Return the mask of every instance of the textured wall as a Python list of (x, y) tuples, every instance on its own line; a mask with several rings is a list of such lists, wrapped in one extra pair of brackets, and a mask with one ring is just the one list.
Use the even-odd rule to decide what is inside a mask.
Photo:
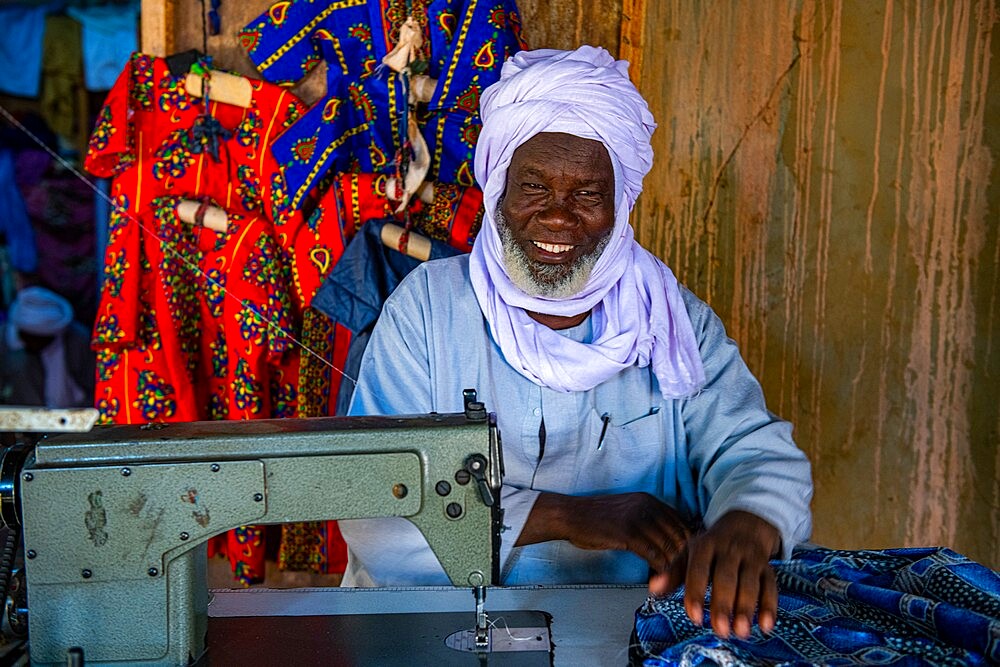
[(657, 162), (635, 216), (638, 237), (673, 266), (678, 276), (718, 310), (763, 383), (771, 408), (796, 424), (796, 438), (812, 459), (817, 484), (814, 539), (823, 544), (850, 548), (943, 544), (1000, 567), (1000, 526), (998, 380), (1000, 375), (997, 165), (1000, 76), (992, 60), (999, 48), (996, 1), (913, 2), (846, 0), (761, 0), (749, 3), (670, 1), (647, 3), (642, 84), (661, 126), (655, 137)]

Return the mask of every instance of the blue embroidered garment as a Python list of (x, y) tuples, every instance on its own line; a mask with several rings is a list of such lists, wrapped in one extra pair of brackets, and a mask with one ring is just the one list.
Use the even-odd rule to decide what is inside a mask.
[(632, 661), (649, 667), (671, 665), (888, 665), (892, 666), (941, 665), (1000, 665), (1000, 574), (945, 548), (912, 548), (875, 551), (797, 550), (789, 560), (774, 562), (780, 594), (776, 626), (768, 636), (755, 629), (748, 640), (718, 638), (709, 627), (696, 627), (684, 613), (682, 589), (665, 598), (648, 600), (637, 612)]
[[(294, 0), (277, 3), (240, 32), (241, 43), (265, 79), (278, 83), (295, 83), (322, 61), (327, 62), (327, 96), (274, 143), (272, 151), (284, 168), (295, 208), (324, 175), (342, 172), (391, 173), (401, 137), (406, 133), (406, 90), (401, 76), (379, 64), (398, 38), (399, 28), (408, 15), (403, 0), (342, 0), (338, 2)], [(520, 39), (520, 22), (514, 0), (410, 0), (412, 11), (425, 34), (422, 58), (426, 61), (428, 76), (437, 81), (432, 99), (418, 114), (418, 123), (431, 155), (430, 179), (466, 186), (473, 186), (472, 161), (479, 130), (478, 103), (480, 92), (498, 79), (502, 61), (525, 46)]]

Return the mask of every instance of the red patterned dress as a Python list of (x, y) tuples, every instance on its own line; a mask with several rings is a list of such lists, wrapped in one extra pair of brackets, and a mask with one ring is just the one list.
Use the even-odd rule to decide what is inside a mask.
[[(210, 111), (225, 133), (212, 137), (203, 121), (204, 101), (186, 92), (183, 76), (172, 76), (164, 60), (136, 53), (110, 92), (90, 142), (85, 168), (96, 176), (112, 178), (111, 196), (114, 203), (100, 304), (92, 342), (98, 357), (97, 406), (105, 423), (135, 423), (295, 416), (297, 410), (300, 352), (291, 339), (298, 336), (302, 304), (294, 288), (296, 269), (281, 242), (303, 224), (301, 215), (288, 209), (281, 174), (268, 148), (273, 139), (303, 114), (302, 102), (278, 86), (253, 80), (252, 103), (246, 108), (212, 102)], [(230, 534), (225, 548), (239, 578), (246, 583), (263, 578), (264, 553), (261, 529), (246, 526)], [(228, 212), (228, 229), (222, 233), (180, 221), (175, 206), (183, 198), (204, 201)]]

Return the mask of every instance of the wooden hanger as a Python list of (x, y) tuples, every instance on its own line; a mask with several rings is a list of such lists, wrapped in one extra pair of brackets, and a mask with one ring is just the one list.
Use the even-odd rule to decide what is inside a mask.
[(226, 232), (228, 228), (228, 215), (222, 208), (200, 201), (187, 199), (183, 199), (178, 202), (176, 209), (178, 216), (183, 222), (194, 225), (200, 225), (218, 232)]
[(172, 75), (178, 77), (185, 76), (185, 91), (194, 96), (203, 98), (204, 79), (209, 78), (209, 98), (214, 101), (230, 104), (246, 108), (250, 106), (252, 98), (252, 87), (249, 80), (243, 77), (216, 70), (207, 69), (205, 75), (199, 72), (205, 67), (202, 63), (206, 56), (194, 48), (186, 51), (170, 55), (165, 58), (167, 66)]
[(431, 249), (431, 243), (429, 239), (417, 233), (392, 223), (386, 223), (382, 228), (380, 235), (384, 245), (421, 261), (429, 260)]
[(204, 97), (204, 82), (208, 80), (209, 97), (211, 101), (224, 103), (247, 108), (251, 105), (252, 97), (252, 88), (249, 80), (244, 77), (215, 70), (210, 70), (207, 74), (202, 75), (191, 72), (187, 73), (185, 79), (185, 88), (188, 93), (197, 97)]

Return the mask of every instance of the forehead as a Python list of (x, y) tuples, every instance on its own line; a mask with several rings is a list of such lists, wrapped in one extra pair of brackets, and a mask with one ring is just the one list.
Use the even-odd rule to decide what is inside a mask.
[(601, 142), (563, 133), (538, 133), (519, 146), (513, 153), (508, 174), (529, 170), (544, 174), (555, 172), (583, 172), (590, 178), (613, 182), (614, 176), (613, 167), (607, 149)]

